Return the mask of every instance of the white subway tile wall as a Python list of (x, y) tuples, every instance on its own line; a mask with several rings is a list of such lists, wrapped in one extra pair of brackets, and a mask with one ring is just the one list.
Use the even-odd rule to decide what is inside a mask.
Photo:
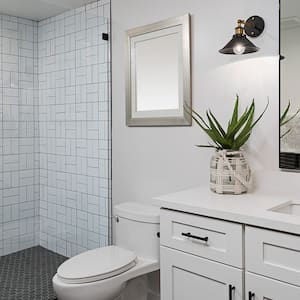
[(110, 205), (110, 73), (110, 43), (102, 39), (102, 33), (110, 33), (110, 2), (101, 0), (38, 23), (39, 93), (40, 187), (40, 244), (49, 249), (66, 256), (72, 256), (89, 249), (105, 246), (109, 243)]
[(0, 192), (0, 256), (38, 244), (63, 255), (72, 256), (85, 250), (108, 245), (110, 236), (110, 196), (111, 192), (110, 155), (111, 145), (110, 120), (110, 43), (102, 39), (102, 33), (110, 33), (110, 0), (100, 0), (58, 16), (38, 22), (7, 16), (0, 16)]
[(37, 52), (38, 23), (20, 18), (0, 15), (0, 256), (39, 244), (39, 168), (38, 139), (38, 82), (37, 77), (38, 65)]

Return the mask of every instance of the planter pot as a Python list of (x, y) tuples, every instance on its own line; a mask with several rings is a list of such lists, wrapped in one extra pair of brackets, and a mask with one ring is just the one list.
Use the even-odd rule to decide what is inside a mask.
[(210, 187), (213, 192), (220, 194), (239, 194), (246, 193), (251, 186), (251, 171), (242, 151), (219, 150), (214, 153), (211, 159), (210, 168)]

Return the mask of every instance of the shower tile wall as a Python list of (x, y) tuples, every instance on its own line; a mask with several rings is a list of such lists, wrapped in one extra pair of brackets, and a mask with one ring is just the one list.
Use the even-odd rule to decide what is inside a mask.
[(109, 237), (109, 194), (110, 154), (110, 121), (109, 117), (110, 103), (109, 87), (110, 75), (110, 55), (109, 42), (102, 40), (102, 33), (109, 33), (110, 3), (106, 0), (96, 2), (43, 21), (38, 23), (39, 75), (39, 121), (40, 157), (40, 245), (66, 256), (71, 256), (85, 250), (107, 245)]
[(37, 124), (35, 120), (37, 116), (38, 95), (37, 90), (38, 85), (37, 78), (37, 23), (24, 19), (0, 15), (0, 256), (39, 244), (39, 221), (38, 217), (39, 209), (39, 167), (37, 131)]

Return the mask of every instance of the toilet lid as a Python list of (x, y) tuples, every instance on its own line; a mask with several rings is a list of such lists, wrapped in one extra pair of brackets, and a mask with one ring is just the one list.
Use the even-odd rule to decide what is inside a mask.
[(134, 252), (120, 248), (116, 246), (110, 246), (87, 251), (85, 252), (73, 257), (66, 261), (58, 268), (57, 273), (58, 277), (63, 281), (67, 283), (84, 283), (93, 282), (109, 278), (120, 274), (130, 269), (136, 265), (136, 260), (137, 258)]

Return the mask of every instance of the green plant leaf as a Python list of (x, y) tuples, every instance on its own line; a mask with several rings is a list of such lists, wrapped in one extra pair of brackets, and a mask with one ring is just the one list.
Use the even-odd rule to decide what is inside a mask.
[(203, 148), (213, 148), (217, 149), (219, 148), (213, 145), (195, 145), (196, 147)]
[(218, 147), (223, 148), (225, 147), (222, 140), (220, 140), (218, 135), (216, 135), (214, 131), (211, 128), (207, 133), (211, 139)]
[(235, 141), (235, 149), (233, 150), (239, 150), (247, 141), (250, 137), (251, 136), (251, 132), (248, 133), (248, 134)]
[(204, 124), (205, 125), (201, 124), (202, 119), (201, 121), (201, 119), (199, 120), (195, 117), (192, 115), (192, 118), (202, 130), (206, 131), (205, 132), (209, 130), (209, 127)]
[(251, 128), (252, 130), (261, 119), (265, 113), (269, 105), (269, 98), (267, 104), (268, 105), (266, 105), (264, 110), (263, 111), (253, 124), (252, 124)]
[(184, 109), (195, 121), (199, 119), (203, 124), (205, 126), (208, 128), (209, 128), (208, 124), (205, 121), (197, 112), (188, 105), (185, 102), (184, 107)]
[(224, 137), (226, 136), (226, 132), (225, 131), (221, 125), (211, 111), (209, 109), (209, 113), (212, 119), (213, 119), (219, 130), (223, 136)]
[(229, 130), (228, 131), (228, 138), (234, 139), (235, 136), (239, 131), (245, 124), (255, 109), (255, 106), (254, 101), (253, 101), (249, 109), (247, 107), (244, 113), (238, 120), (235, 126)]
[[(247, 141), (251, 134), (252, 127), (252, 123), (254, 118), (255, 107), (252, 107), (252, 109), (250, 109), (250, 113), (247, 122), (244, 127), (241, 131), (239, 135), (238, 135), (236, 139), (236, 143), (235, 145), (236, 147), (240, 147)], [(246, 140), (245, 138), (248, 136), (248, 137)]]
[(203, 118), (194, 110), (192, 110), (192, 113), (200, 120), (201, 120), (206, 127), (209, 128), (209, 126)]
[(280, 134), (280, 138), (282, 138), (289, 134), (292, 130), (292, 128), (291, 128), (285, 132), (281, 135)]
[(290, 100), (288, 104), (288, 105), (285, 110), (281, 117), (280, 118), (280, 126), (281, 126), (285, 125), (282, 123), (284, 122), (287, 115), (289, 111), (291, 105)]
[(237, 94), (235, 104), (232, 117), (231, 122), (231, 126), (235, 126), (235, 123), (236, 125), (238, 119), (239, 103), (239, 97)]
[(228, 142), (226, 140), (219, 131), (217, 127), (214, 123), (208, 112), (206, 114), (212, 131), (219, 143), (225, 146), (228, 146)]
[(214, 134), (211, 129), (208, 129), (203, 126), (198, 119), (193, 116), (192, 117), (194, 120), (199, 126), (211, 139), (216, 145), (216, 146), (221, 148), (223, 147), (219, 144), (218, 143), (217, 137)]
[[(254, 105), (248, 120), (245, 126), (241, 132), (240, 133), (236, 140), (236, 146), (240, 147), (244, 145), (246, 143), (250, 136), (252, 132), (252, 130), (262, 117), (267, 109), (269, 104), (269, 99), (268, 102), (264, 110), (260, 115), (254, 123), (253, 121), (254, 119), (255, 105)], [(252, 103), (254, 104), (254, 102)]]
[(299, 114), (300, 110), (299, 108), (296, 113), (294, 113), (291, 117), (287, 119), (282, 121), (280, 124), (280, 126), (282, 126), (288, 123), (292, 120)]
[[(197, 147), (224, 149), (239, 150), (248, 140), (251, 135), (252, 131), (254, 127), (261, 119), (267, 109), (269, 104), (269, 100), (264, 110), (254, 122), (255, 107), (255, 103), (254, 98), (249, 108), (246, 108), (242, 115), (239, 118), (239, 97), (237, 97), (232, 115), (228, 124), (227, 130), (226, 132), (211, 110), (207, 111), (206, 114), (207, 121), (199, 114), (191, 108), (189, 112), (196, 123), (208, 136), (213, 143), (214, 144), (202, 145), (197, 145)], [(300, 108), (299, 111), (300, 114)]]

